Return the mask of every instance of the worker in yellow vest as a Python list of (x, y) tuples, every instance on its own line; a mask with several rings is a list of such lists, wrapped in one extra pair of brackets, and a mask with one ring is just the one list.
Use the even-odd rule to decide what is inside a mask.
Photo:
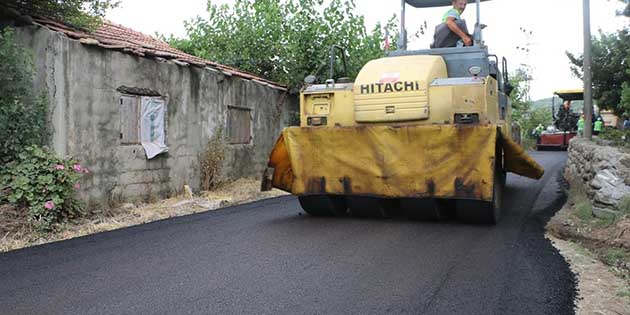
[(583, 137), (584, 135), (584, 123), (585, 125), (584, 115), (581, 115), (577, 123), (578, 136)]
[(604, 124), (601, 117), (598, 117), (596, 122), (594, 123), (594, 127), (593, 132), (594, 130), (594, 135), (598, 135), (599, 133), (599, 132), (603, 131)]

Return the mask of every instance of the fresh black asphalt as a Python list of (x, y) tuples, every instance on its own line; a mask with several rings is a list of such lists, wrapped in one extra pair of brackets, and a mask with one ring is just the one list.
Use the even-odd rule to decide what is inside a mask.
[(575, 278), (565, 261), (544, 237), (544, 224), (563, 202), (557, 177), (567, 158), (563, 152), (534, 152), (534, 156), (548, 171), (539, 182), (509, 174), (502, 220), (498, 226), (469, 225), (455, 221), (437, 223), (412, 221), (401, 219), (315, 218), (303, 214), (295, 197), (282, 197), (179, 218), (171, 219), (76, 239), (0, 254), (0, 314), (386, 314), (574, 314)]

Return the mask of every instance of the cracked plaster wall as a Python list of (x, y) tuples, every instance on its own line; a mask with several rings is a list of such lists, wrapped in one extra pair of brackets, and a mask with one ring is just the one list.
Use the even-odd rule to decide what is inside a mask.
[[(50, 100), (50, 118), (53, 134), (51, 145), (59, 155), (75, 157), (92, 171), (82, 181), (81, 197), (87, 202), (89, 207), (110, 206), (124, 202), (163, 198), (179, 193), (186, 183), (196, 192), (200, 187), (199, 155), (206, 147), (208, 141), (220, 127), (225, 130), (228, 106), (251, 108), (252, 139), (250, 144), (228, 145), (222, 172), (223, 178), (259, 177), (265, 167), (269, 153), (282, 128), (287, 126), (298, 106), (296, 96), (281, 97), (284, 92), (255, 82), (234, 77), (227, 77), (219, 73), (197, 67), (180, 65), (164, 60), (150, 59), (82, 44), (61, 34), (40, 26), (29, 26), (16, 29), (16, 39), (33, 51), (37, 75), (33, 83), (37, 90), (46, 89)], [(144, 88), (157, 91), (167, 99), (167, 142), (169, 152), (147, 161), (142, 145), (121, 145), (119, 137), (120, 129), (119, 86)]]

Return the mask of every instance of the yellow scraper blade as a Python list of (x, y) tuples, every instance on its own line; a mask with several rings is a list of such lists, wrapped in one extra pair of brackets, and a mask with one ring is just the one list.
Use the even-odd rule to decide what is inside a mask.
[[(291, 127), (284, 130), (272, 152), (269, 165), (274, 175), (262, 186), (272, 186), (299, 195), (313, 195), (326, 194), (374, 196), (388, 198), (419, 197), (471, 199), (491, 201), (492, 197), (495, 156), (498, 133), (496, 126), (417, 125), (413, 126), (371, 126), (320, 128)], [(518, 162), (508, 163), (513, 171), (523, 175), (537, 175), (540, 167), (522, 151), (516, 143), (507, 141), (506, 159), (513, 158)]]

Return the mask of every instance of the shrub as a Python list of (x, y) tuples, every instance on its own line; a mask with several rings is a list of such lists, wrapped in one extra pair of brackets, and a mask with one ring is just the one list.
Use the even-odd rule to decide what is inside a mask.
[(585, 201), (581, 201), (575, 205), (575, 213), (577, 217), (584, 221), (592, 220), (593, 216), (593, 212), (591, 203), (587, 200), (583, 200)]
[(603, 131), (599, 133), (598, 137), (602, 139), (611, 141), (611, 144), (615, 146), (630, 146), (630, 130), (619, 130), (614, 128), (610, 128), (606, 127)]
[(225, 158), (226, 148), (225, 142), (223, 138), (223, 132), (221, 128), (218, 128), (212, 138), (208, 142), (206, 150), (199, 155), (199, 159), (201, 175), (201, 189), (208, 191), (217, 187), (220, 183), (220, 178), (222, 165)]
[(610, 248), (605, 251), (602, 258), (605, 263), (611, 266), (615, 266), (619, 264), (621, 262), (628, 261), (629, 258), (630, 260), (630, 252), (627, 251), (622, 248)]
[(63, 159), (58, 157), (51, 151), (33, 145), (25, 148), (14, 161), (8, 163), (0, 176), (0, 189), (3, 193), (0, 197), (0, 201), (7, 201), (27, 211), (27, 220), (40, 230), (51, 230), (58, 224), (77, 217), (82, 213), (79, 203), (74, 197), (76, 190), (80, 188), (79, 180), (83, 173), (88, 173), (87, 169), (82, 167), (78, 162), (72, 159)]
[(48, 134), (47, 129), (47, 101), (43, 93), (40, 97), (32, 90), (33, 68), (32, 58), (28, 50), (14, 42), (12, 30), (0, 31), (0, 155), (0, 163), (6, 163), (14, 159), (23, 148), (30, 145), (41, 145), (45, 143)]

